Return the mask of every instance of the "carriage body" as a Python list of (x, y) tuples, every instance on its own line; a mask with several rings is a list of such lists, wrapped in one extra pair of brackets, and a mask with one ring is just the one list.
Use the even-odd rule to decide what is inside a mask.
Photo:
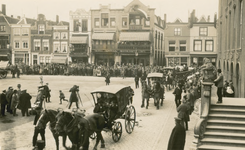
[[(162, 86), (164, 82), (164, 77), (163, 73), (150, 73), (147, 75), (147, 79), (148, 85), (150, 85), (152, 90), (153, 90), (153, 86), (155, 82), (159, 82), (162, 88), (165, 88), (163, 87)], [(153, 98), (153, 94), (152, 95), (151, 93), (150, 98)]]
[[(110, 85), (108, 86), (103, 86), (91, 92), (94, 102), (96, 108), (99, 104), (107, 105), (106, 106), (106, 110), (108, 110), (108, 106), (112, 106), (111, 102), (118, 106), (117, 107), (116, 114), (110, 117), (113, 117), (111, 118), (109, 117), (108, 121), (112, 121), (113, 126), (111, 130), (112, 130), (112, 137), (115, 142), (119, 141), (120, 138), (122, 133), (122, 126), (121, 122), (117, 122), (114, 120), (121, 119), (125, 119), (125, 128), (128, 134), (132, 133), (134, 126), (135, 126), (136, 114), (134, 106), (132, 104), (133, 94), (134, 96), (133, 90), (130, 86), (120, 85)], [(106, 119), (106, 113), (102, 113)]]

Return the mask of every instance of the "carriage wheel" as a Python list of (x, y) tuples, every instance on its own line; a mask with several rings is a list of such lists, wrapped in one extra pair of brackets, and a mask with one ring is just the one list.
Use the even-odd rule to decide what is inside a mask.
[(112, 130), (112, 138), (114, 142), (118, 142), (120, 140), (122, 133), (122, 126), (121, 122), (117, 122), (113, 125)]
[(95, 132), (91, 135), (90, 136), (90, 137), (92, 140), (96, 139), (97, 135)]
[(130, 134), (132, 133), (135, 125), (136, 116), (136, 112), (134, 106), (130, 106), (126, 111), (125, 118), (125, 128), (127, 133)]
[(2, 76), (2, 78), (6, 78), (7, 77), (7, 73), (4, 73)]

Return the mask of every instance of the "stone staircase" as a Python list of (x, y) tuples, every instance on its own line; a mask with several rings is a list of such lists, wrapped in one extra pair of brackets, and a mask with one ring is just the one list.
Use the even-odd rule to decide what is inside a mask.
[(245, 150), (245, 104), (239, 105), (239, 103), (233, 102), (235, 103), (231, 105), (229, 104), (212, 104), (210, 108), (210, 111), (207, 122), (206, 130), (204, 134), (204, 138), (201, 141), (202, 144), (197, 148), (200, 150)]

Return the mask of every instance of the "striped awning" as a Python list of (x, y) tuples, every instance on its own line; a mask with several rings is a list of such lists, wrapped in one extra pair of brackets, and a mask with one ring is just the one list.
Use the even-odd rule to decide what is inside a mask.
[(121, 32), (119, 39), (121, 41), (150, 41), (150, 33), (148, 32)]
[(114, 34), (116, 33), (93, 33), (92, 38), (94, 40), (114, 40)]
[(86, 36), (72, 36), (70, 42), (70, 43), (75, 44), (86, 44), (88, 40), (88, 37)]
[(68, 63), (67, 62), (67, 57), (61, 57), (55, 56), (57, 57), (53, 57), (51, 60), (51, 63), (64, 64)]

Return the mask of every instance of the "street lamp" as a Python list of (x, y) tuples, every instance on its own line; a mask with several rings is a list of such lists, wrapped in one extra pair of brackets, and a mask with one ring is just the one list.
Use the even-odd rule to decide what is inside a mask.
[(136, 66), (137, 64), (137, 59), (138, 55), (137, 48), (135, 52), (136, 60)]

